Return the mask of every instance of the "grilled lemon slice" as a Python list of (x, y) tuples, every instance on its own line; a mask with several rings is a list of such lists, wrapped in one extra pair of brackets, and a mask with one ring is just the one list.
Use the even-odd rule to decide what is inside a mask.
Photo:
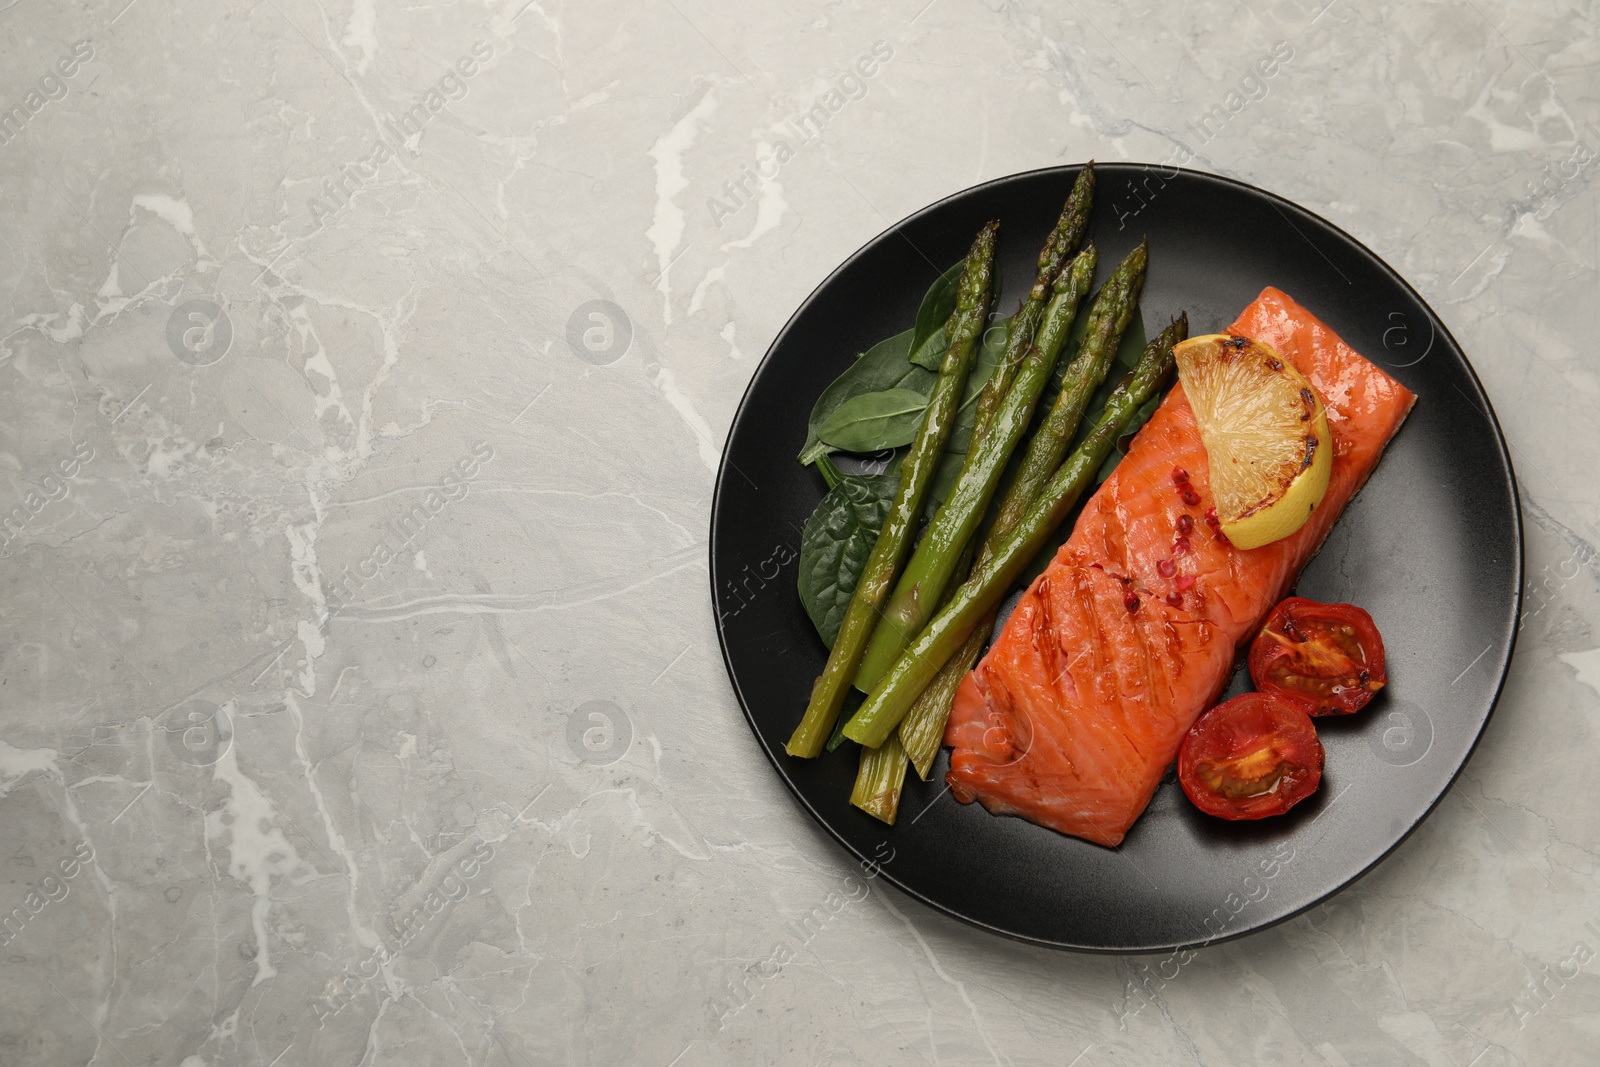
[(1332, 463), (1332, 441), (1323, 402), (1310, 382), (1270, 346), (1243, 336), (1213, 334), (1187, 339), (1172, 350), (1186, 395), (1194, 412), (1209, 461), (1211, 490), (1222, 531), (1236, 548), (1251, 549), (1285, 538), (1302, 527), (1326, 494)]

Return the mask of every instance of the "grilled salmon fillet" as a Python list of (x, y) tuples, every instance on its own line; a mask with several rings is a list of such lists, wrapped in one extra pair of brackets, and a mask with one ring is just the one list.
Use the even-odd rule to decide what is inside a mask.
[[(1207, 455), (1181, 384), (1174, 387), (1131, 444), (1127, 455), (1084, 507), (1070, 537), (1024, 594), (989, 650), (959, 687), (944, 739), (954, 750), (947, 779), (955, 797), (1106, 846), (1117, 846), (1146, 807), (1195, 719), (1216, 700), (1230, 676), (1237, 649), (1249, 640), (1322, 543), (1344, 507), (1366, 481), (1415, 400), (1412, 393), (1345, 344), (1333, 331), (1284, 293), (1269, 286), (1226, 331), (1270, 344), (1312, 382), (1325, 402), (1335, 450), (1330, 483), (1323, 502), (1296, 534), (1253, 550), (1235, 549), (1205, 521), (1211, 501)], [(1187, 506), (1172, 476), (1176, 467), (1185, 470), (1200, 502)]]

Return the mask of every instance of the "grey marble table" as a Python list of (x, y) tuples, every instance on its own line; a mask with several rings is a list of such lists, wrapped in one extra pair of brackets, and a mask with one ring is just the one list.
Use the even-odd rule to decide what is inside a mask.
[[(1595, 1062), (1600, 995), (1600, 659), (1597, 594), (1600, 68), (1596, 5), (1498, 0), (1018, 2), (756, 5), (714, 0), (623, 3), (0, 0), (0, 1066), (27, 1064), (1175, 1064), (1558, 1064)], [(1284, 194), (1348, 228), (1415, 283), (1475, 360), (1517, 461), (1528, 539), (1527, 613), (1504, 697), (1483, 745), (1429, 822), (1368, 878), (1292, 922), (1183, 960), (1088, 957), (1028, 948), (979, 933), (869, 880), (793, 804), (747, 731), (721, 666), (708, 599), (707, 530), (713, 472), (743, 386), (790, 311), (836, 263), (891, 222), (953, 191), (1014, 171), (1085, 159), (1166, 161), (1184, 141), (1204, 168)]]

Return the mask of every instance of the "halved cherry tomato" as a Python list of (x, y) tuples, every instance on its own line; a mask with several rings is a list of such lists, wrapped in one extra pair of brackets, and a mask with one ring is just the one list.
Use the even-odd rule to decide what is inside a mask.
[(1384, 651), (1381, 636), (1368, 612), (1349, 604), (1326, 604), (1291, 596), (1276, 607), (1253, 642), (1249, 656), (1249, 669), (1257, 690), (1277, 694), (1302, 704), (1312, 716), (1342, 715), (1359, 711), (1386, 682)]
[(1193, 803), (1206, 813), (1230, 820), (1251, 820), (1281, 814), (1318, 789), (1324, 765), (1324, 751), (1311, 720), (1301, 705), (1267, 693), (1247, 693), (1210, 709), (1191, 727), (1181, 746), (1178, 761), (1179, 782)]

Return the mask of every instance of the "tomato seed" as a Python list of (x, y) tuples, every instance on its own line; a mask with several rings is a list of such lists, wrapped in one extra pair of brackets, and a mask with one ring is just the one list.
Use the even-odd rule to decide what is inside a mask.
[(1174, 592), (1166, 595), (1165, 599), (1168, 604), (1174, 607), (1181, 607), (1183, 602), (1182, 596), (1178, 593)]
[(1129, 612), (1135, 612), (1138, 608), (1140, 604), (1140, 599), (1134, 592), (1130, 591), (1124, 595), (1123, 601), (1126, 608)]
[(1157, 562), (1157, 571), (1163, 577), (1172, 577), (1176, 570), (1175, 564), (1169, 559), (1164, 559)]
[(1196, 580), (1192, 575), (1181, 574), (1176, 577), (1175, 582), (1176, 588), (1181, 591), (1186, 591), (1194, 587)]
[(1173, 551), (1175, 556), (1180, 556), (1188, 554), (1191, 550), (1191, 543), (1188, 537), (1181, 536), (1174, 540)]
[(1180, 515), (1177, 521), (1177, 528), (1180, 534), (1186, 535), (1193, 531), (1193, 522), (1192, 517), (1185, 513)]
[(1171, 477), (1175, 484), (1181, 485), (1189, 481), (1189, 475), (1182, 467), (1175, 467), (1172, 472)]
[(1200, 501), (1200, 496), (1190, 488), (1185, 488), (1182, 493), (1182, 498), (1185, 504), (1192, 506), (1198, 505)]

